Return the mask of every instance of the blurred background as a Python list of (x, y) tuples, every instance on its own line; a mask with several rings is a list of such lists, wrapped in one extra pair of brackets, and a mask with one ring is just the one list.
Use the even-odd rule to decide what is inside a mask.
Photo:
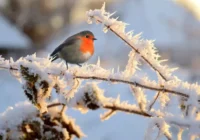
[[(112, 13), (116, 11), (115, 17), (119, 17), (119, 19), (130, 24), (126, 31), (133, 30), (136, 34), (142, 32), (142, 38), (155, 40), (155, 45), (161, 54), (162, 58), (169, 59), (168, 65), (173, 66), (177, 66), (180, 68), (177, 73), (179, 77), (191, 82), (198, 82), (200, 79), (200, 65), (199, 61), (200, 57), (200, 8), (200, 4), (199, 0), (0, 0), (0, 54), (5, 58), (13, 57), (15, 60), (20, 57), (35, 53), (40, 57), (45, 57), (51, 53), (61, 42), (71, 35), (82, 30), (91, 30), (95, 35), (98, 40), (95, 43), (95, 54), (88, 63), (95, 63), (100, 56), (102, 66), (106, 68), (118, 68), (123, 69), (127, 61), (127, 55), (130, 50), (120, 39), (110, 32), (104, 34), (102, 31), (102, 25), (88, 25), (86, 21), (87, 18), (85, 13), (90, 9), (100, 9), (104, 1), (106, 2), (106, 10)], [(109, 120), (102, 123), (99, 119), (99, 112), (89, 113), (83, 117), (77, 112), (70, 111), (71, 115), (76, 118), (78, 122), (88, 136), (84, 139), (96, 140), (132, 139), (132, 138), (143, 139), (148, 120), (136, 121), (134, 120), (141, 120), (141, 116), (130, 115), (118, 114)], [(0, 112), (2, 112), (9, 106), (13, 105), (17, 102), (26, 100), (18, 82), (5, 71), (0, 71), (0, 87), (1, 91), (0, 104)], [(118, 91), (129, 92), (126, 86), (112, 86), (104, 83), (101, 87), (106, 87), (110, 89), (108, 94), (115, 96)], [(129, 94), (121, 97), (126, 100), (133, 100)]]

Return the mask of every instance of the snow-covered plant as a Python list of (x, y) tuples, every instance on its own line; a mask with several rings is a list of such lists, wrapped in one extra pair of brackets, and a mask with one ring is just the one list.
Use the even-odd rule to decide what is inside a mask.
[[(147, 139), (153, 139), (153, 132), (158, 131), (157, 139), (165, 137), (169, 140), (175, 138), (181, 140), (183, 132), (187, 133), (188, 139), (198, 138), (200, 136), (199, 109), (200, 109), (199, 102), (200, 87), (197, 83), (193, 84), (181, 80), (176, 76), (172, 74), (175, 69), (163, 64), (166, 60), (162, 60), (156, 49), (152, 40), (146, 40), (141, 38), (141, 34), (134, 35), (132, 31), (128, 32), (125, 30), (127, 24), (117, 19), (110, 16), (114, 15), (105, 11), (105, 3), (101, 9), (91, 10), (87, 11), (88, 23), (99, 23), (103, 25), (103, 32), (111, 31), (132, 49), (130, 53), (125, 69), (121, 71), (108, 70), (101, 67), (99, 59), (96, 65), (92, 64), (86, 64), (81, 67), (77, 66), (70, 66), (68, 70), (64, 62), (59, 63), (55, 62), (52, 63), (49, 57), (45, 58), (38, 58), (35, 54), (21, 58), (16, 61), (11, 60), (6, 60), (0, 57), (0, 68), (10, 70), (11, 74), (16, 77), (22, 85), (25, 94), (32, 104), (26, 102), (9, 109), (0, 115), (0, 139), (12, 139), (13, 135), (18, 138), (27, 139), (31, 138), (40, 139), (71, 139), (73, 135), (80, 139), (84, 135), (74, 123), (73, 119), (66, 115), (65, 110), (72, 108), (79, 110), (83, 113), (100, 109), (107, 110), (101, 117), (102, 120), (106, 120), (119, 111), (143, 117), (149, 118), (149, 123), (145, 137)], [(114, 98), (104, 97), (104, 91), (99, 86), (99, 82), (108, 82), (112, 84), (125, 84), (130, 87), (135, 103), (131, 104), (126, 101), (120, 101), (120, 97)], [(148, 75), (142, 76), (137, 73), (140, 69), (140, 73), (145, 72), (140, 67), (141, 61), (145, 62), (153, 70), (157, 76), (157, 80), (151, 80)], [(168, 106), (173, 102), (177, 102), (176, 113), (172, 112)], [(175, 128), (180, 132), (172, 136), (170, 127)], [(51, 97), (54, 89), (57, 95), (56, 99), (52, 101)], [(156, 93), (153, 99), (149, 99), (147, 95), (152, 93), (152, 91)], [(13, 115), (20, 119), (11, 121)]]
[(81, 132), (81, 131), (79, 127), (75, 125), (74, 120), (65, 114), (64, 113), (60, 114), (60, 110), (56, 107), (53, 107), (49, 106), (49, 112), (44, 114), (42, 114), (32, 105), (28, 102), (23, 102), (15, 105), (15, 107), (8, 108), (5, 112), (0, 115), (0, 133), (1, 139), (21, 139), (25, 140), (34, 139), (42, 139), (46, 140), (61, 139), (69, 140), (73, 138), (73, 136), (80, 138), (85, 135)]

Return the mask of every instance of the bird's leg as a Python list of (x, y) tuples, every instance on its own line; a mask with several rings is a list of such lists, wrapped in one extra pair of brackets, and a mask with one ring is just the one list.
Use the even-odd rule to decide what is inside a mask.
[(81, 67), (83, 66), (80, 64), (76, 64)]
[(68, 71), (68, 63), (66, 61), (66, 65)]

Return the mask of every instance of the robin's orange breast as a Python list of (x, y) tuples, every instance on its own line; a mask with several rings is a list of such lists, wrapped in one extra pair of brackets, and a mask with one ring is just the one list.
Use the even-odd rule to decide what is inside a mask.
[(90, 52), (91, 54), (91, 56), (94, 52), (94, 45), (93, 40), (87, 38), (81, 37), (83, 38), (79, 38), (81, 39), (80, 50), (81, 52), (85, 53)]

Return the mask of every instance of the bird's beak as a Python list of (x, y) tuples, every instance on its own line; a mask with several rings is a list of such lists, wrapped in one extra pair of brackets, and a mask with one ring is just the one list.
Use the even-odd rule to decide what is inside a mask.
[(98, 40), (95, 38), (93, 38), (93, 40)]

